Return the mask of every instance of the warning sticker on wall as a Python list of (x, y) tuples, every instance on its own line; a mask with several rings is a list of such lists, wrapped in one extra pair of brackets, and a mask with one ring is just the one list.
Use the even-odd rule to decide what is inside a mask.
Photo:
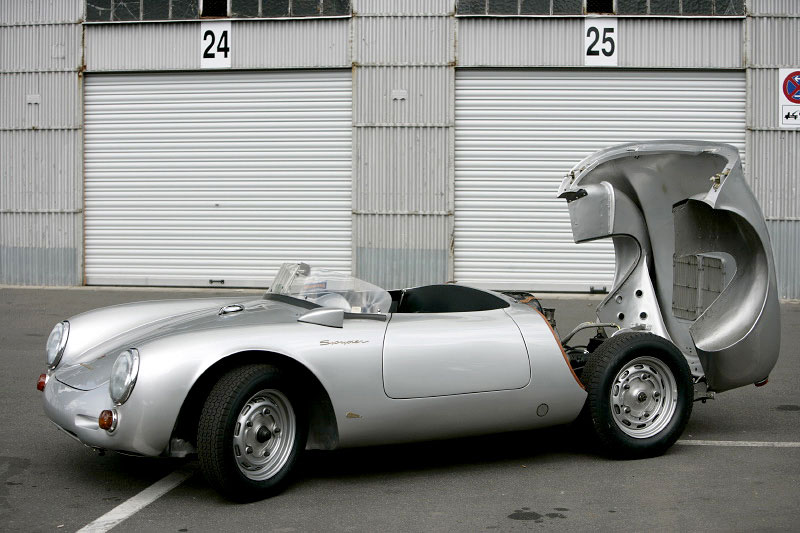
[(800, 68), (794, 69), (779, 69), (779, 104), (780, 118), (779, 123), (781, 128), (786, 129), (800, 129)]

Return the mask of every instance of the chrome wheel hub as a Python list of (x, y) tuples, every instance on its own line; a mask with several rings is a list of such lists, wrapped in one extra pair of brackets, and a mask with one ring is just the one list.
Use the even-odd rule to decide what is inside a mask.
[(284, 394), (277, 390), (265, 389), (254, 394), (244, 405), (237, 418), (233, 438), (233, 452), (240, 471), (248, 478), (255, 481), (263, 481), (276, 475), (288, 461), (291, 454), (296, 432), (296, 418), (290, 402)]
[(615, 377), (611, 388), (610, 399), (613, 420), (624, 433), (635, 438), (648, 438), (654, 436), (667, 426), (675, 413), (678, 395), (676, 379), (668, 366), (655, 357), (643, 356), (631, 361), (621, 369)]

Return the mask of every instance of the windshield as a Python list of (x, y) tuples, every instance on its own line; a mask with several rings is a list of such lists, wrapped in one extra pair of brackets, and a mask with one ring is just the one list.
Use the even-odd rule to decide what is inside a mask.
[(392, 301), (389, 293), (381, 288), (346, 274), (326, 269), (312, 267), (304, 263), (283, 263), (267, 292), (269, 294), (280, 294), (306, 300), (325, 307), (336, 307), (350, 313), (388, 313)]

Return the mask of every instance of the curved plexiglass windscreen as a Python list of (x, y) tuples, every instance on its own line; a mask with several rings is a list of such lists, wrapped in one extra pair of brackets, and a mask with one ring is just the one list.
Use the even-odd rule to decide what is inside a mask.
[(351, 313), (388, 313), (392, 300), (390, 294), (381, 288), (352, 276), (331, 270), (312, 267), (304, 263), (283, 263), (267, 292), (271, 294), (281, 294), (309, 301), (325, 307), (335, 307)]

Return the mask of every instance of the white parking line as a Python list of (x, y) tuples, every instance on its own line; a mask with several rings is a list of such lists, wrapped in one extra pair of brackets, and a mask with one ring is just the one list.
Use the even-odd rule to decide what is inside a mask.
[(800, 448), (800, 442), (776, 442), (754, 441), (731, 441), (699, 440), (678, 440), (676, 444), (681, 445), (733, 447), (763, 447), (786, 448)]
[(108, 531), (179, 485), (191, 476), (193, 471), (189, 469), (180, 469), (173, 472), (119, 505), (113, 509), (79, 530), (78, 533), (103, 533)]

